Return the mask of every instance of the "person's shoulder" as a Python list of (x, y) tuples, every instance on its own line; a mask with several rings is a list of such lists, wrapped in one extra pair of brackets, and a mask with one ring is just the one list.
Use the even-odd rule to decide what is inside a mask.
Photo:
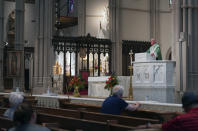
[[(49, 131), (51, 130), (46, 127), (41, 126), (39, 125), (34, 125), (36, 124), (32, 125), (31, 124), (31, 128), (30, 126), (31, 130), (31, 131), (35, 130), (35, 131), (39, 130), (37, 131)], [(29, 130), (30, 130), (30, 129), (29, 129)]]
[(179, 115), (175, 118), (180, 120), (183, 119), (187, 119), (193, 117), (191, 116), (196, 117), (198, 117), (198, 114), (196, 113), (186, 113)]
[(15, 128), (11, 128), (7, 131), (15, 131)]

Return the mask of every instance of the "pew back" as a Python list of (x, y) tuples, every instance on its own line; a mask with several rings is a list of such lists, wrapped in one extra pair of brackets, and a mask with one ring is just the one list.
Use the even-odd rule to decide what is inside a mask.
[(82, 119), (91, 120), (103, 122), (105, 122), (109, 120), (114, 120), (118, 121), (119, 124), (124, 125), (131, 126), (135, 126), (145, 124), (149, 122), (149, 123), (156, 124), (161, 122), (159, 120), (144, 118), (140, 118), (128, 116), (116, 115), (107, 114), (95, 112), (89, 112), (85, 110), (79, 110), (61, 109), (48, 108), (40, 107), (34, 107), (38, 112), (42, 113), (53, 114), (53, 115), (69, 117), (78, 118)]
[[(160, 122), (162, 122), (167, 121), (171, 119), (181, 113), (172, 112), (162, 111), (146, 110), (140, 109), (137, 111), (132, 112), (130, 111), (124, 111), (122, 114), (122, 115), (138, 117), (139, 118), (148, 118), (153, 119), (160, 120)], [(59, 103), (61, 108), (66, 109), (70, 109), (77, 110), (79, 108), (84, 108), (88, 111), (93, 112), (101, 112), (101, 106), (97, 106), (85, 104), (70, 103), (64, 99), (59, 99)]]

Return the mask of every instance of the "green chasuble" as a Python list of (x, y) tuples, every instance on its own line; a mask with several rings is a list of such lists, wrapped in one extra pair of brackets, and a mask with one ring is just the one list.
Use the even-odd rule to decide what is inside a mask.
[(162, 60), (162, 57), (160, 48), (159, 44), (156, 43), (150, 47), (147, 51), (147, 53), (151, 54), (154, 53), (154, 55), (157, 61), (158, 60)]

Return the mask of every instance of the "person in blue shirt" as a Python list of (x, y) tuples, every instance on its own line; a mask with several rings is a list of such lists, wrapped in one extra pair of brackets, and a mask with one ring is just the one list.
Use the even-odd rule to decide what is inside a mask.
[(129, 104), (124, 100), (122, 99), (123, 93), (123, 87), (120, 85), (116, 85), (115, 87), (114, 85), (113, 91), (113, 95), (108, 97), (109, 98), (106, 98), (102, 105), (101, 112), (103, 113), (116, 115), (120, 115), (122, 111), (127, 110), (131, 111), (135, 111), (138, 107), (139, 109), (140, 104), (137, 102), (134, 104)]

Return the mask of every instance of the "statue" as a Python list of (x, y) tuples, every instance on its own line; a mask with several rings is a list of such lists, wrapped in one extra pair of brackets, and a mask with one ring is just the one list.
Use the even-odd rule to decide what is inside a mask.
[(55, 66), (53, 66), (53, 74), (56, 75), (60, 75), (62, 71), (62, 69), (58, 62), (57, 60)]
[(151, 41), (151, 47), (145, 52), (149, 53), (153, 58), (154, 56), (156, 60), (162, 60), (162, 57), (160, 48), (159, 44), (155, 41), (156, 40), (152, 38)]
[(8, 34), (15, 34), (15, 12), (13, 11), (9, 14), (8, 19)]

